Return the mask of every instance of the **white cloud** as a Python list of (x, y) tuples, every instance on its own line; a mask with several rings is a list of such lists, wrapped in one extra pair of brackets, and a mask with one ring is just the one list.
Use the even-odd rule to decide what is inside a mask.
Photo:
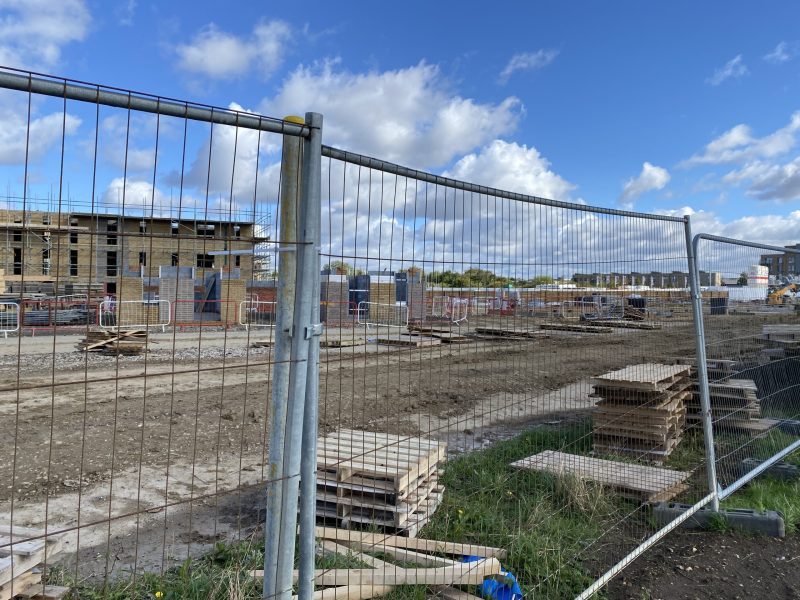
[(558, 55), (560, 51), (553, 49), (541, 49), (534, 52), (518, 53), (511, 58), (499, 76), (500, 83), (506, 83), (511, 76), (517, 71), (532, 70), (543, 68), (552, 63)]
[(264, 100), (260, 108), (263, 114), (282, 116), (290, 114), (301, 114), (310, 109), (324, 114), (324, 134), (326, 143), (388, 160), (422, 168), (432, 168), (443, 165), (460, 155), (514, 130), (523, 109), (518, 98), (509, 97), (497, 104), (479, 103), (452, 93), (437, 67), (423, 62), (408, 68), (381, 72), (355, 73), (336, 69), (337, 62), (327, 61), (313, 67), (300, 67), (287, 78), (276, 96)]
[(63, 128), (65, 135), (71, 135), (76, 132), (81, 122), (77, 117), (67, 114), (65, 121), (63, 113), (54, 113), (40, 117), (32, 118), (29, 130), (25, 112), (8, 108), (0, 108), (0, 165), (24, 164), (26, 157), (26, 138), (27, 140), (27, 158), (29, 162), (35, 162), (44, 156), (50, 148), (61, 141)]
[(734, 78), (739, 78), (749, 74), (749, 70), (742, 60), (742, 55), (740, 54), (727, 62), (723, 67), (716, 69), (713, 75), (705, 81), (714, 87), (729, 79)]
[(91, 16), (84, 0), (60, 0), (56, 3), (49, 0), (0, 0), (0, 64), (20, 68), (35, 70), (49, 70), (60, 62), (62, 47), (72, 42), (82, 41), (88, 33), (91, 20)]
[(644, 162), (641, 172), (637, 177), (631, 178), (625, 183), (620, 198), (620, 202), (628, 204), (646, 192), (663, 189), (670, 180), (670, 174), (664, 167), (655, 166), (648, 162)]
[(784, 164), (776, 164), (760, 161), (755, 161), (747, 164), (740, 169), (729, 172), (722, 178), (723, 182), (731, 184), (748, 183), (747, 195), (759, 199), (785, 201), (800, 200), (800, 156)]
[(115, 12), (118, 19), (118, 23), (123, 26), (132, 26), (136, 9), (138, 5), (137, 0), (123, 0), (118, 6)]
[(212, 22), (196, 33), (190, 43), (176, 45), (175, 51), (178, 59), (177, 65), (179, 69), (213, 79), (226, 80), (236, 79), (257, 70), (260, 77), (267, 78), (275, 72), (282, 62), (286, 45), (291, 40), (292, 32), (288, 24), (282, 21), (275, 20), (257, 24), (249, 36), (241, 37), (222, 31)]
[(788, 214), (771, 214), (746, 216), (726, 221), (718, 214), (712, 211), (702, 210), (695, 210), (689, 206), (676, 209), (655, 211), (659, 214), (674, 216), (690, 215), (694, 234), (703, 233), (779, 246), (797, 243), (800, 229), (800, 210), (793, 211)]
[(782, 41), (777, 45), (774, 50), (763, 57), (765, 61), (778, 64), (789, 61), (800, 55), (800, 42), (796, 41), (788, 42)]
[(494, 141), (476, 153), (469, 154), (460, 159), (444, 176), (474, 183), (534, 196), (565, 201), (570, 199), (570, 194), (576, 187), (551, 170), (551, 165), (535, 148), (499, 140)]
[(791, 116), (790, 121), (787, 125), (766, 136), (759, 138), (754, 137), (751, 128), (744, 124), (737, 125), (707, 144), (703, 153), (694, 155), (681, 165), (685, 166), (694, 166), (704, 164), (719, 164), (741, 162), (762, 158), (769, 158), (779, 156), (791, 150), (796, 145), (796, 138), (800, 130), (800, 110)]

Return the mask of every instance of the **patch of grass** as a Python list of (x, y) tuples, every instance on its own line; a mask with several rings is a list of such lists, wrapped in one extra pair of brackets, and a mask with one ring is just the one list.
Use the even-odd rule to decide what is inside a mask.
[[(547, 449), (563, 449), (569, 453), (588, 454), (591, 450), (591, 425), (587, 422), (565, 428), (540, 427), (484, 450), (461, 456), (445, 463), (441, 483), (447, 487), (443, 503), (419, 536), (434, 539), (465, 542), (500, 547), (509, 552), (502, 564), (516, 575), (526, 594), (544, 598), (573, 597), (593, 581), (593, 577), (575, 560), (593, 540), (597, 540), (614, 520), (631, 509), (631, 505), (603, 488), (573, 477), (560, 477), (511, 468), (509, 463)], [(262, 568), (264, 547), (262, 539), (230, 544), (219, 544), (207, 555), (160, 574), (146, 574), (112, 583), (105, 588), (76, 581), (68, 571), (52, 571), (49, 582), (73, 587), (73, 598), (94, 600), (99, 598), (145, 600), (209, 599), (242, 600), (261, 597), (261, 580), (250, 577), (250, 570)], [(354, 558), (334, 554), (317, 558), (317, 568), (357, 568), (365, 566)], [(390, 600), (423, 600), (429, 593), (425, 586), (400, 586), (386, 597)]]
[(421, 535), (425, 537), (480, 544), (505, 548), (509, 553), (503, 564), (515, 574), (526, 592), (535, 591), (535, 596), (545, 598), (573, 597), (591, 583), (592, 577), (572, 560), (591, 541), (597, 539), (613, 517), (618, 514), (623, 502), (596, 485), (574, 478), (558, 478), (546, 474), (510, 468), (509, 463), (547, 449), (567, 448), (568, 452), (585, 454), (591, 450), (590, 426), (586, 424), (563, 429), (538, 428), (511, 440), (497, 444), (483, 451), (465, 455), (447, 463), (442, 480), (447, 489), (443, 503)]

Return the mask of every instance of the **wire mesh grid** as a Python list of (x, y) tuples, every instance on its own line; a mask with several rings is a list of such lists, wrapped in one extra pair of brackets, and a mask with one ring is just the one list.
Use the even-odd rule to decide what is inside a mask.
[[(695, 353), (684, 220), (598, 213), (573, 205), (558, 206), (507, 198), (497, 191), (458, 189), (458, 182), (437, 181), (366, 158), (329, 152), (323, 167), (323, 301), (349, 297), (352, 306), (380, 307), (384, 315), (405, 307), (409, 325), (398, 328), (396, 318), (372, 319), (344, 312), (327, 322), (320, 379), (320, 464), (317, 507), (329, 543), (348, 540), (351, 547), (396, 559), (380, 568), (429, 567), (414, 574), (429, 595), (453, 596), (452, 583), (475, 583), (466, 573), (481, 573), (477, 580), (501, 566), (478, 561), (499, 557), (527, 597), (573, 597), (655, 532), (649, 507), (659, 501), (674, 500), (693, 504), (706, 496), (702, 428), (686, 421), (687, 405), (693, 394), (692, 359)], [(462, 554), (476, 554), (463, 576), (433, 571), (454, 563), (398, 551), (396, 535), (420, 536), (461, 562)], [(354, 573), (325, 583), (358, 585), (362, 574)], [(474, 553), (444, 543), (476, 544)]]
[[(0, 523), (7, 562), (0, 585), (25, 586), (56, 583), (102, 595), (220, 597), (263, 597), (259, 568), (275, 546), (294, 548), (295, 516), (274, 512), (264, 535), (265, 484), (297, 489), (298, 467), (271, 472), (270, 437), (292, 408), (289, 397), (272, 391), (291, 368), (306, 370), (317, 358), (275, 349), (287, 305), (310, 297), (327, 329), (319, 341), (319, 439), (294, 448), (291, 461), (316, 458), (316, 572), (304, 563), (273, 595), (290, 596), (296, 582), (314, 581), (318, 598), (494, 596), (506, 591), (530, 597), (574, 597), (675, 520), (657, 521), (651, 507), (660, 502), (697, 503), (707, 498), (703, 432), (698, 417), (697, 371), (685, 219), (598, 209), (481, 188), (325, 147), (321, 169), (321, 272), (280, 302), (280, 287), (301, 280), (288, 266), (301, 249), (278, 203), (307, 189), (302, 152), (287, 157), (284, 135), (306, 135), (304, 128), (254, 115), (91, 86), (0, 73), (4, 103), (16, 108), (21, 143), (7, 150), (2, 263), (5, 290), (0, 307), (3, 429), (9, 442), (0, 464), (6, 483), (0, 498)], [(760, 414), (756, 415), (750, 387), (727, 397), (726, 411), (715, 414), (717, 465), (722, 485), (735, 484), (743, 458), (763, 459), (791, 446), (792, 339), (777, 325), (793, 322), (783, 292), (759, 300), (771, 314), (739, 317), (732, 312), (755, 305), (716, 285), (718, 277), (759, 261), (740, 250), (709, 254), (702, 246), (699, 277), (707, 315), (709, 374), (715, 387), (752, 373)], [(742, 438), (733, 426), (745, 416), (780, 421), (763, 434)], [(316, 323), (292, 322), (290, 336), (316, 348)]]
[[(797, 421), (800, 411), (797, 399), (798, 366), (795, 348), (800, 341), (800, 321), (797, 310), (797, 269), (800, 259), (793, 248), (753, 247), (740, 245), (734, 240), (699, 239), (697, 261), (717, 277), (710, 285), (736, 284), (725, 301), (712, 302), (704, 308), (704, 317), (710, 401), (714, 432), (717, 477), (724, 497), (751, 477), (763, 462), (795, 447), (800, 431)], [(780, 466), (773, 468), (772, 475), (781, 476)], [(756, 485), (769, 485), (768, 481)]]
[[(252, 533), (264, 517), (272, 373), (287, 364), (274, 358), (272, 324), (276, 292), (276, 249), (294, 244), (279, 237), (281, 221), (276, 209), (281, 190), (281, 121), (226, 109), (218, 109), (75, 82), (3, 71), (2, 101), (15, 128), (14, 143), (5, 148), (2, 168), (7, 190), (0, 200), (2, 315), (0, 428), (6, 441), (0, 462), (3, 484), (0, 494), (0, 588), (4, 597), (41, 592), (133, 597), (151, 597), (170, 580), (181, 579), (175, 568), (213, 551), (218, 540), (241, 544), (234, 557), (251, 570), (263, 564), (263, 540)], [(206, 559), (200, 559), (190, 586), (195, 597), (227, 596), (234, 582), (202, 575)], [(261, 584), (251, 577), (235, 586), (260, 598)], [(296, 124), (286, 123), (286, 134), (302, 132)]]

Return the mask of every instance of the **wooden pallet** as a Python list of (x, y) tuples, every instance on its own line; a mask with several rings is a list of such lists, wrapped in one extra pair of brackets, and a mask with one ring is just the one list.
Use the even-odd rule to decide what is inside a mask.
[(661, 325), (657, 323), (626, 320), (591, 320), (592, 324), (605, 327), (616, 328), (636, 329), (643, 330), (654, 330), (661, 329)]
[(8, 526), (0, 526), (0, 576), (0, 600), (9, 600), (14, 597), (39, 598), (62, 598), (69, 592), (69, 588), (43, 585), (40, 565), (46, 561), (51, 562), (53, 556), (61, 550), (62, 537), (57, 535), (49, 535), (45, 538), (45, 532), (41, 530), (16, 526), (12, 528)]
[(762, 326), (762, 338), (766, 340), (775, 341), (789, 341), (796, 340), (800, 341), (800, 324), (766, 324)]
[(354, 430), (340, 430), (318, 440), (318, 478), (317, 515), (318, 519), (344, 527), (356, 526), (375, 527), (415, 535), (441, 503), (444, 490), (438, 480), (438, 465), (445, 455), (445, 444), (420, 438)]
[(691, 367), (684, 365), (670, 365), (647, 363), (627, 367), (593, 378), (593, 383), (599, 386), (644, 390), (663, 391), (669, 389), (675, 382), (689, 374)]
[(409, 486), (415, 484), (420, 476), (430, 472), (445, 456), (446, 444), (420, 438), (351, 430), (340, 430), (318, 440), (318, 472), (328, 480), (335, 478), (337, 482), (346, 482), (356, 478), (386, 485), (387, 489), (399, 492), (407, 490)]
[(412, 321), (407, 326), (408, 331), (415, 331), (423, 333), (449, 333), (461, 330), (460, 326), (456, 325), (449, 321), (443, 322), (434, 322)]
[(359, 346), (366, 344), (366, 340), (362, 338), (346, 338), (326, 337), (320, 340), (320, 348), (343, 348)]
[(514, 462), (511, 466), (516, 468), (548, 473), (558, 476), (573, 476), (583, 480), (589, 480), (625, 493), (645, 502), (655, 502), (669, 500), (685, 489), (683, 483), (692, 473), (577, 455), (548, 450), (527, 458)]
[(371, 503), (349, 499), (343, 499), (327, 496), (318, 497), (317, 504), (317, 515), (322, 518), (335, 517), (340, 525), (346, 528), (353, 524), (385, 528), (401, 529), (418, 524), (420, 520), (430, 518), (441, 503), (444, 492), (444, 487), (436, 487), (424, 496), (422, 492), (408, 499), (409, 505), (404, 502), (398, 507), (380, 503)]
[(436, 338), (424, 336), (403, 334), (396, 334), (398, 335), (380, 336), (376, 339), (378, 344), (398, 346), (419, 347), (429, 347), (439, 345), (441, 344), (441, 340)]
[(475, 327), (474, 332), (480, 335), (502, 338), (508, 337), (513, 338), (536, 338), (547, 337), (543, 331), (519, 328), (503, 328), (482, 326), (480, 327)]
[(101, 330), (89, 332), (85, 338), (76, 344), (76, 348), (81, 351), (88, 352), (99, 352), (113, 354), (135, 355), (143, 352), (147, 343), (147, 330), (112, 331)]
[(457, 333), (432, 331), (427, 334), (434, 338), (440, 339), (442, 343), (451, 344), (457, 344), (470, 343), (472, 340), (468, 336)]
[(587, 333), (610, 333), (614, 331), (611, 327), (604, 327), (592, 325), (584, 325), (564, 323), (544, 323), (539, 325), (541, 330), (552, 330)]

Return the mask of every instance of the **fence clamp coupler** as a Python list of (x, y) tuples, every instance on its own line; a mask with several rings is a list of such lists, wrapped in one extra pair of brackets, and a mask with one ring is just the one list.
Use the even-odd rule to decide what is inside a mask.
[(309, 340), (313, 337), (322, 335), (324, 331), (324, 326), (322, 323), (318, 323), (312, 325), (305, 328), (305, 339)]

